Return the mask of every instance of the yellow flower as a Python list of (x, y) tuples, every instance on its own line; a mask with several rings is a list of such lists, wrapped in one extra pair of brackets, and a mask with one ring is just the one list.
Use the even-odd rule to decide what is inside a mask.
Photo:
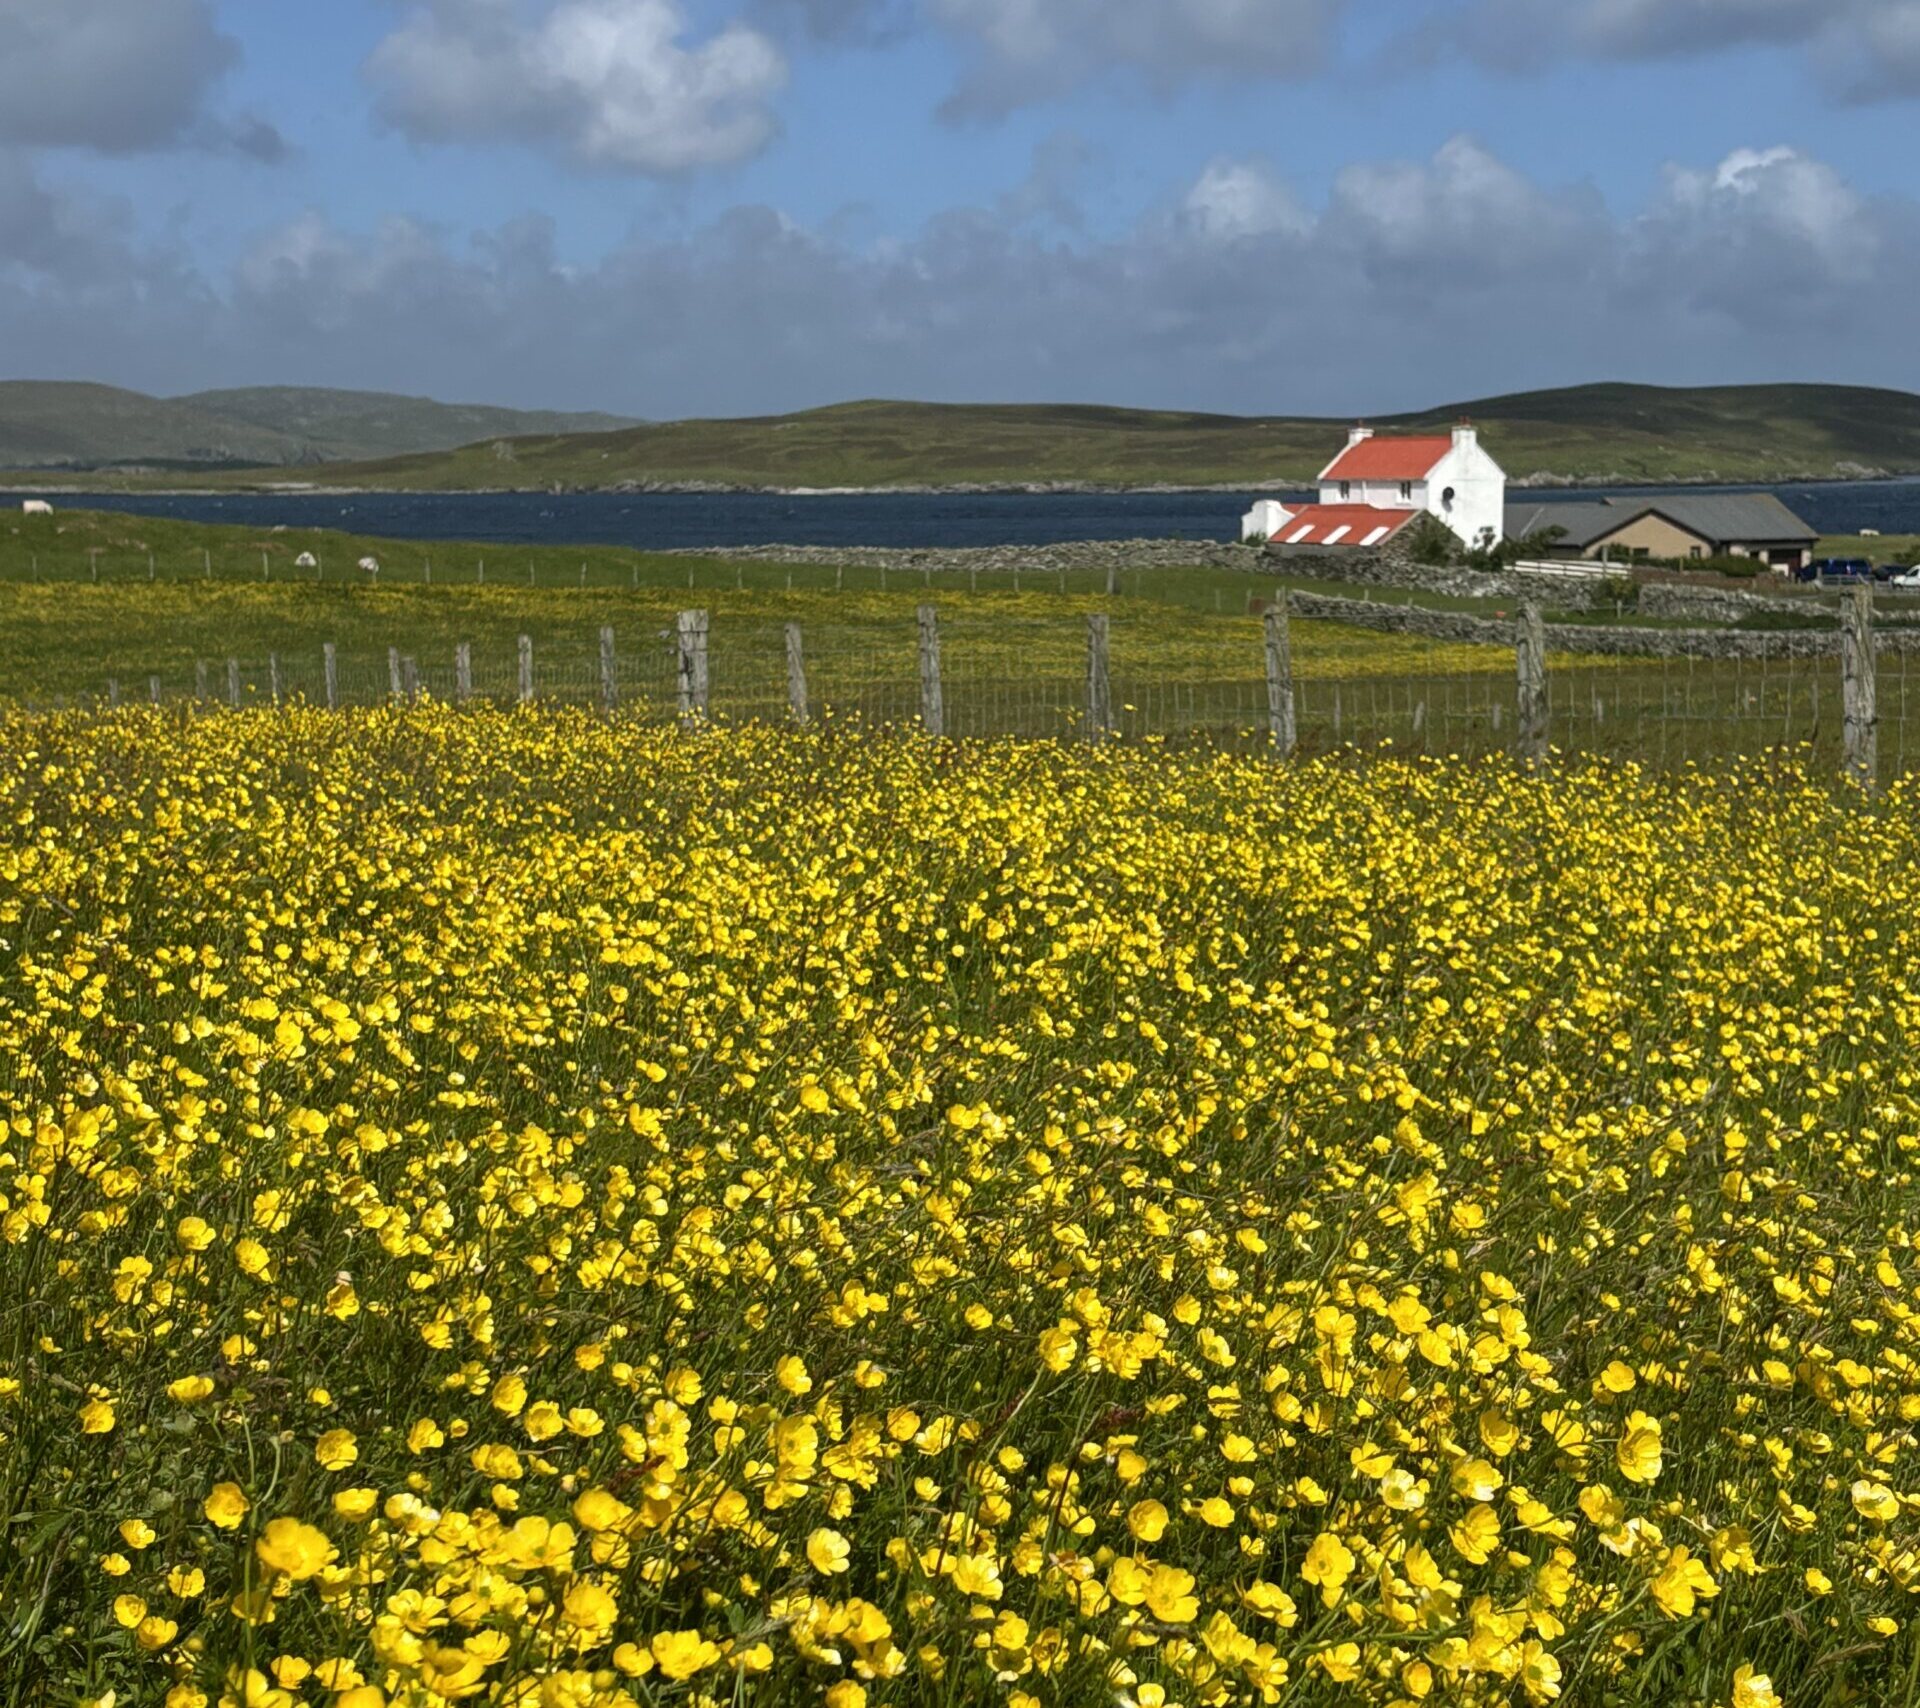
[(1558, 1660), (1538, 1642), (1528, 1641), (1521, 1650), (1521, 1681), (1530, 1701), (1536, 1703), (1551, 1701), (1560, 1697), (1562, 1670)]
[(1750, 1664), (1743, 1664), (1736, 1669), (1733, 1679), (1730, 1708), (1780, 1708), (1780, 1700), (1768, 1675), (1759, 1672)]
[(250, 1503), (238, 1485), (231, 1482), (223, 1482), (215, 1485), (203, 1504), (204, 1515), (219, 1529), (234, 1529), (241, 1523), (250, 1507)]
[(557, 1404), (547, 1399), (535, 1403), (527, 1409), (522, 1419), (522, 1425), (529, 1437), (538, 1443), (549, 1440), (563, 1432), (566, 1426), (564, 1417)]
[(1129, 1509), (1127, 1519), (1129, 1531), (1138, 1540), (1149, 1543), (1157, 1542), (1164, 1534), (1169, 1524), (1169, 1515), (1165, 1506), (1158, 1500), (1148, 1499), (1136, 1503)]
[(371, 1516), (379, 1502), (378, 1490), (370, 1487), (356, 1487), (337, 1492), (332, 1498), (332, 1507), (336, 1515), (350, 1522), (363, 1522)]
[(1599, 1377), (1599, 1385), (1606, 1393), (1618, 1396), (1632, 1392), (1637, 1384), (1637, 1378), (1632, 1368), (1616, 1358), (1608, 1363)]
[(490, 1402), (494, 1408), (510, 1416), (518, 1416), (526, 1404), (528, 1392), (524, 1379), (516, 1374), (509, 1374), (500, 1378), (493, 1386), (490, 1397)]
[(181, 1404), (192, 1404), (209, 1397), (215, 1390), (215, 1385), (211, 1378), (201, 1375), (191, 1375), (177, 1379), (168, 1385), (167, 1392), (170, 1398)]
[(115, 1410), (112, 1404), (106, 1401), (95, 1399), (85, 1404), (79, 1412), (79, 1421), (82, 1433), (88, 1435), (99, 1435), (111, 1432), (115, 1426)]
[(846, 1573), (849, 1568), (850, 1547), (846, 1538), (836, 1530), (824, 1527), (815, 1529), (808, 1538), (806, 1545), (807, 1556), (814, 1569), (825, 1576), (836, 1576)]
[(178, 1624), (173, 1620), (154, 1613), (142, 1619), (134, 1631), (135, 1641), (141, 1649), (152, 1652), (165, 1648), (173, 1642), (178, 1634)]
[(140, 1597), (129, 1593), (115, 1598), (112, 1609), (116, 1622), (124, 1628), (132, 1630), (147, 1616), (147, 1603)]
[(1874, 1481), (1863, 1479), (1853, 1482), (1850, 1493), (1853, 1508), (1863, 1516), (1876, 1523), (1888, 1523), (1899, 1516), (1901, 1509), (1899, 1497), (1884, 1485)]
[(1816, 1596), (1825, 1596), (1832, 1592), (1833, 1584), (1828, 1575), (1818, 1568), (1810, 1567), (1803, 1572), (1803, 1581), (1810, 1592)]
[(135, 1551), (143, 1550), (155, 1540), (156, 1533), (144, 1519), (134, 1518), (122, 1522), (118, 1527), (118, 1532), (125, 1544)]
[(714, 1665), (720, 1658), (720, 1649), (696, 1630), (657, 1633), (651, 1640), (650, 1648), (653, 1659), (667, 1679), (681, 1682)]
[(827, 1688), (822, 1699), (826, 1708), (865, 1708), (868, 1699), (866, 1689), (853, 1679), (841, 1679)]
[(1242, 1593), (1242, 1601), (1252, 1610), (1273, 1620), (1284, 1628), (1291, 1628), (1297, 1621), (1297, 1609), (1293, 1598), (1277, 1585), (1265, 1580), (1257, 1580)]
[(962, 1555), (953, 1560), (950, 1573), (952, 1583), (961, 1594), (988, 1600), (997, 1600), (1002, 1593), (1002, 1582), (996, 1561), (989, 1555)]
[(803, 1359), (795, 1355), (787, 1355), (778, 1361), (775, 1368), (776, 1380), (785, 1391), (797, 1397), (803, 1396), (812, 1389), (813, 1383)]
[(1340, 1539), (1331, 1532), (1320, 1532), (1310, 1546), (1301, 1568), (1301, 1575), (1305, 1581), (1320, 1588), (1324, 1604), (1331, 1609), (1341, 1600), (1342, 1587), (1354, 1569), (1355, 1557)]
[(1616, 1461), (1622, 1475), (1632, 1482), (1650, 1484), (1658, 1478), (1662, 1469), (1662, 1436), (1659, 1422), (1644, 1412), (1634, 1411), (1628, 1417), (1616, 1448)]
[(342, 1427), (323, 1433), (316, 1443), (314, 1457), (321, 1466), (331, 1472), (348, 1468), (357, 1461), (359, 1456), (356, 1438), (352, 1432)]
[(1157, 1563), (1152, 1569), (1146, 1587), (1146, 1606), (1155, 1619), (1167, 1624), (1185, 1624), (1194, 1619), (1199, 1611), (1199, 1602), (1192, 1594), (1195, 1582), (1193, 1574), (1182, 1569)]
[(314, 1577), (335, 1558), (335, 1549), (323, 1532), (290, 1516), (270, 1520), (256, 1542), (256, 1555), (268, 1569), (296, 1581)]
[(618, 1617), (618, 1604), (615, 1596), (599, 1584), (579, 1579), (568, 1588), (562, 1607), (562, 1618), (586, 1640), (595, 1643), (604, 1641)]
[(1669, 1551), (1649, 1586), (1654, 1601), (1668, 1616), (1678, 1618), (1690, 1616), (1695, 1611), (1696, 1599), (1710, 1598), (1718, 1594), (1718, 1586), (1706, 1567), (1682, 1544)]

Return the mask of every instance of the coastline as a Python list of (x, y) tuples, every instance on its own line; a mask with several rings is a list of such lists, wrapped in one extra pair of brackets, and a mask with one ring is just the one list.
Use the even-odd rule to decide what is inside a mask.
[[(676, 496), (818, 498), (1014, 496), (1061, 497), (1302, 495), (1311, 491), (1311, 482), (1109, 485), (1071, 482), (931, 483), (831, 487), (746, 485), (696, 481), (620, 482), (602, 486), (387, 487), (275, 482), (257, 485), (207, 486), (115, 486), (65, 475), (59, 482), (32, 483), (13, 472), (0, 477), (0, 500), (67, 494), (156, 498), (251, 498)], [(1678, 476), (1662, 480), (1639, 477), (1565, 477), (1540, 473), (1508, 481), (1508, 490), (1535, 494), (1605, 492), (1653, 492), (1678, 489), (1743, 490), (1796, 486), (1820, 487), (1902, 485), (1920, 482), (1920, 470), (1909, 472), (1867, 471), (1850, 474), (1781, 474), (1762, 477)]]

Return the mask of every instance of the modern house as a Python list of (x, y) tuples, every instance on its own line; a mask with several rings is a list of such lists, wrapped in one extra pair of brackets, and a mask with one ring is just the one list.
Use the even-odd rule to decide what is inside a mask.
[(1770, 493), (1678, 495), (1559, 503), (1534, 503), (1506, 507), (1505, 532), (1509, 539), (1525, 540), (1557, 528), (1562, 536), (1546, 550), (1550, 556), (1629, 563), (1649, 559), (1703, 559), (1720, 555), (1755, 558), (1784, 573), (1810, 562), (1819, 534)]
[(1481, 446), (1475, 429), (1463, 425), (1446, 436), (1381, 436), (1364, 427), (1353, 429), (1346, 447), (1319, 476), (1319, 502), (1297, 506), (1264, 499), (1243, 519), (1243, 538), (1287, 546), (1370, 547), (1381, 544), (1423, 514), (1435, 517), (1470, 547), (1498, 542), (1505, 517), (1506, 475)]

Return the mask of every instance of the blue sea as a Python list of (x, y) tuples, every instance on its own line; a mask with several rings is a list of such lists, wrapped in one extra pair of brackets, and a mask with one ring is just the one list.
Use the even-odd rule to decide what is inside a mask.
[[(1255, 497), (1288, 495), (1249, 489), (1245, 494), (1210, 492), (911, 494), (526, 494), (310, 493), (183, 495), (51, 493), (57, 507), (107, 509), (210, 523), (329, 528), (388, 538), (544, 545), (607, 545), (654, 551), (763, 544), (890, 548), (1024, 546), (1127, 538), (1237, 540), (1242, 516)], [(1688, 488), (1692, 491), (1770, 491), (1821, 532), (1920, 533), (1920, 480), (1753, 487)], [(1544, 503), (1608, 495), (1586, 489), (1523, 494)], [(1607, 491), (1631, 496), (1646, 489), (1620, 488)]]

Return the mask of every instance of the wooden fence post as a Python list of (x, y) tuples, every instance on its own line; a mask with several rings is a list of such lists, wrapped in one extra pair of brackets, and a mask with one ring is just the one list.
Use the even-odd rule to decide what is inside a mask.
[(796, 724), (805, 725), (809, 720), (808, 688), (805, 670), (802, 629), (798, 623), (788, 623), (785, 628), (785, 640), (788, 692), (790, 712)]
[(392, 699), (398, 700), (402, 692), (401, 656), (397, 646), (389, 646), (387, 653), (389, 680), (389, 694)]
[(1518, 619), (1516, 653), (1517, 667), (1516, 750), (1520, 758), (1530, 763), (1545, 759), (1549, 743), (1549, 716), (1547, 690), (1545, 625), (1543, 611), (1536, 603), (1523, 606)]
[(323, 666), (324, 698), (326, 707), (330, 712), (338, 708), (338, 685), (337, 652), (335, 643), (327, 642), (323, 644)]
[(195, 665), (195, 696), (198, 701), (205, 701), (209, 696), (209, 676), (208, 665), (204, 659), (197, 659)]
[(709, 711), (708, 637), (709, 631), (709, 613), (703, 609), (679, 612), (676, 626), (678, 657), (678, 695), (680, 716), (683, 722), (691, 723), (706, 720)]
[(417, 662), (411, 655), (403, 655), (401, 662), (401, 698), (408, 703), (416, 702), (422, 697)]
[(121, 702), (120, 684), (118, 679), (109, 677), (107, 685), (107, 702), (110, 709), (118, 709)]
[(241, 703), (241, 688), (240, 669), (237, 659), (230, 657), (227, 662), (227, 677), (228, 699), (230, 707), (237, 709)]
[(923, 604), (917, 608), (922, 715), (924, 733), (936, 738), (944, 736), (945, 730), (943, 691), (941, 677), (941, 654), (937, 609), (933, 605)]
[(1866, 789), (1876, 788), (1878, 777), (1877, 661), (1872, 616), (1871, 586), (1857, 586), (1850, 592), (1843, 613), (1842, 636), (1843, 708), (1846, 771)]
[(282, 697), (282, 688), (280, 662), (277, 652), (270, 652), (269, 657), (269, 683), (270, 701), (276, 708), (280, 705)]
[(148, 683), (150, 702), (157, 707), (162, 703), (163, 694), (161, 677), (157, 675), (150, 675)]
[(1088, 711), (1089, 739), (1102, 742), (1113, 733), (1113, 721), (1110, 664), (1110, 621), (1106, 613), (1095, 613), (1088, 616)]
[(1264, 617), (1265, 663), (1268, 697), (1270, 731), (1274, 754), (1282, 758), (1292, 757), (1297, 748), (1297, 718), (1291, 654), (1290, 615), (1285, 590), (1275, 597)]
[(533, 657), (533, 644), (530, 636), (523, 634), (518, 637), (518, 699), (520, 704), (525, 705), (532, 702), (534, 694)]
[(618, 695), (616, 674), (615, 634), (612, 626), (603, 626), (599, 632), (600, 699), (603, 712), (612, 713), (617, 707)]
[(461, 642), (455, 646), (455, 693), (456, 703), (465, 704), (471, 699), (472, 691), (471, 643)]

